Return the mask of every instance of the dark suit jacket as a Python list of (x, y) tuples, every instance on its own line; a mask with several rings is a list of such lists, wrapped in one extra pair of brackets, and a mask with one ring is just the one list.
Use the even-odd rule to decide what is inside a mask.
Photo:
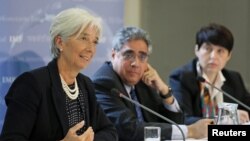
[[(128, 95), (120, 78), (113, 70), (110, 62), (106, 62), (94, 75), (92, 79), (95, 85), (96, 91), (97, 101), (100, 103), (106, 114), (115, 125), (117, 129), (119, 135), (120, 141), (143, 141), (144, 130), (144, 126), (156, 126), (161, 127), (161, 138), (162, 140), (166, 139), (170, 139), (172, 131), (171, 124), (165, 123), (167, 122), (143, 110), (142, 111), (143, 116), (145, 121), (144, 123), (139, 123), (136, 119), (136, 113), (133, 104), (121, 98), (116, 95), (110, 93), (111, 89), (114, 88), (118, 89), (119, 91), (127, 96)], [(183, 123), (184, 118), (182, 113), (177, 114), (169, 111), (163, 106), (162, 100), (156, 92), (156, 91), (150, 88), (145, 84), (141, 81), (135, 85), (136, 92), (140, 103), (157, 112), (173, 120), (178, 123)]]
[[(196, 58), (189, 63), (173, 71), (170, 75), (169, 79), (169, 83), (173, 91), (173, 93), (179, 102), (181, 106), (185, 113), (185, 122), (186, 124), (190, 124), (202, 118), (201, 100), (200, 97), (200, 84), (198, 80), (197, 79), (197, 72), (196, 68), (197, 60)], [(245, 104), (249, 106), (250, 106), (250, 95), (247, 91), (244, 85), (241, 77), (240, 74), (234, 71), (231, 71), (224, 69), (222, 71), (223, 74), (226, 79), (223, 86), (222, 85), (222, 90), (228, 93), (232, 96), (243, 102)], [(224, 101), (227, 102), (235, 103), (235, 102), (225, 96), (223, 96)], [(239, 109), (244, 109), (244, 108), (239, 105)]]
[[(54, 141), (63, 139), (69, 130), (68, 121), (66, 113), (65, 96), (62, 87), (57, 65), (56, 60), (54, 60), (46, 66), (20, 75), (13, 83), (6, 96), (6, 103), (8, 107), (0, 139), (2, 141), (8, 140), (25, 141), (29, 140), (32, 141)], [(118, 139), (115, 128), (97, 103), (94, 93), (94, 88), (90, 79), (80, 73), (77, 77), (78, 84), (81, 89), (85, 88), (87, 92), (88, 103), (85, 108), (87, 111), (87, 115), (85, 121), (85, 126), (92, 126), (95, 133), (94, 141), (112, 141)]]

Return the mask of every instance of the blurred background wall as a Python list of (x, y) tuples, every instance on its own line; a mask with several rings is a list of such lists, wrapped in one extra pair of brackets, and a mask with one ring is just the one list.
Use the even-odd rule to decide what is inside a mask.
[(235, 38), (235, 41), (232, 58), (226, 67), (240, 72), (249, 91), (250, 89), (250, 64), (248, 60), (250, 59), (250, 0), (237, 0), (239, 1), (231, 0), (139, 0), (135, 2), (132, 0), (127, 0), (125, 3), (125, 25), (135, 25), (145, 29), (149, 33), (153, 43), (153, 52), (150, 58), (150, 62), (158, 71), (164, 80), (167, 80), (167, 77), (172, 70), (182, 65), (194, 57), (195, 35), (199, 28), (212, 22), (223, 24), (231, 30)]

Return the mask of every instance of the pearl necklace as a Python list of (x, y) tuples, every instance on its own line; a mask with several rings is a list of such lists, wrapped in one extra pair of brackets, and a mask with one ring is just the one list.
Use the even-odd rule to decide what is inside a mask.
[(74, 89), (70, 89), (66, 82), (64, 80), (62, 76), (60, 75), (61, 80), (63, 89), (68, 97), (73, 100), (75, 100), (77, 98), (79, 94), (79, 90), (78, 85), (76, 79), (75, 80), (75, 88)]

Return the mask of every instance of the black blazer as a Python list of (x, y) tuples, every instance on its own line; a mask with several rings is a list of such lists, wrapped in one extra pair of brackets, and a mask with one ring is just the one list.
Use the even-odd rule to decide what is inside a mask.
[[(19, 76), (13, 83), (6, 96), (7, 111), (0, 139), (2, 141), (8, 140), (15, 141), (52, 141), (64, 139), (69, 129), (65, 106), (65, 96), (62, 87), (57, 65), (56, 60), (52, 60), (48, 65), (29, 72), (26, 72)], [(85, 126), (92, 126), (95, 133), (94, 141), (113, 141), (118, 139), (115, 128), (105, 115), (101, 108), (97, 103), (94, 93), (94, 88), (90, 79), (80, 73), (77, 77), (78, 84), (81, 89), (85, 88), (87, 91), (88, 105), (83, 105), (87, 111), (87, 117), (85, 120)]]
[[(170, 74), (169, 81), (170, 86), (172, 87), (173, 93), (179, 102), (181, 106), (185, 113), (185, 122), (186, 124), (190, 124), (202, 118), (201, 100), (200, 97), (200, 84), (198, 80), (197, 79), (198, 74), (196, 69), (197, 59), (193, 59), (192, 61), (185, 65), (175, 70)], [(222, 85), (222, 90), (228, 93), (232, 96), (243, 102), (245, 104), (249, 106), (250, 106), (250, 95), (247, 91), (245, 87), (242, 79), (239, 73), (234, 71), (226, 70), (228, 69), (223, 69), (222, 72), (223, 74), (226, 79), (223, 86)], [(224, 95), (223, 94), (223, 98), (225, 102), (236, 103)], [(238, 109), (245, 109), (239, 105)]]
[[(120, 141), (143, 141), (144, 130), (144, 126), (156, 126), (161, 127), (161, 139), (163, 140), (167, 139), (171, 139), (172, 129), (171, 124), (165, 123), (167, 122), (143, 110), (142, 109), (142, 113), (145, 121), (146, 122), (140, 123), (136, 120), (136, 112), (134, 108), (134, 105), (127, 101), (117, 96), (110, 93), (111, 89), (114, 88), (118, 89), (120, 92), (128, 96), (124, 86), (119, 76), (113, 71), (112, 66), (110, 62), (106, 62), (94, 75), (92, 79), (95, 85), (96, 91), (97, 101), (100, 103), (106, 114), (115, 125), (117, 129), (119, 136)], [(156, 92), (141, 81), (140, 81), (135, 87), (139, 101), (142, 104), (166, 117), (167, 117), (178, 123), (183, 123), (184, 118), (182, 113), (175, 113), (167, 110), (163, 105), (162, 100)]]

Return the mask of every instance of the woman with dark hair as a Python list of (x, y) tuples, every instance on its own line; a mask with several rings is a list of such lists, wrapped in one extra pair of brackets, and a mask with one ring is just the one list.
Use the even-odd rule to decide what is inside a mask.
[[(248, 106), (250, 103), (250, 95), (247, 91), (244, 85), (241, 75), (237, 72), (226, 69), (225, 67), (227, 63), (231, 58), (234, 41), (233, 35), (229, 29), (222, 25), (217, 24), (213, 24), (215, 23), (203, 27), (197, 32), (196, 37), (195, 53), (196, 57), (192, 61), (185, 65), (173, 71), (170, 75), (170, 79), (169, 83), (177, 100), (178, 100), (185, 113), (185, 123), (190, 124), (202, 118), (214, 118), (217, 114), (218, 110), (217, 105), (223, 102), (229, 102), (233, 103), (234, 101), (225, 96), (219, 91), (208, 85), (204, 84), (197, 79), (198, 76), (202, 76), (205, 80), (217, 87), (228, 93)], [(240, 106), (238, 111), (241, 123), (249, 121), (249, 115), (247, 110)]]

